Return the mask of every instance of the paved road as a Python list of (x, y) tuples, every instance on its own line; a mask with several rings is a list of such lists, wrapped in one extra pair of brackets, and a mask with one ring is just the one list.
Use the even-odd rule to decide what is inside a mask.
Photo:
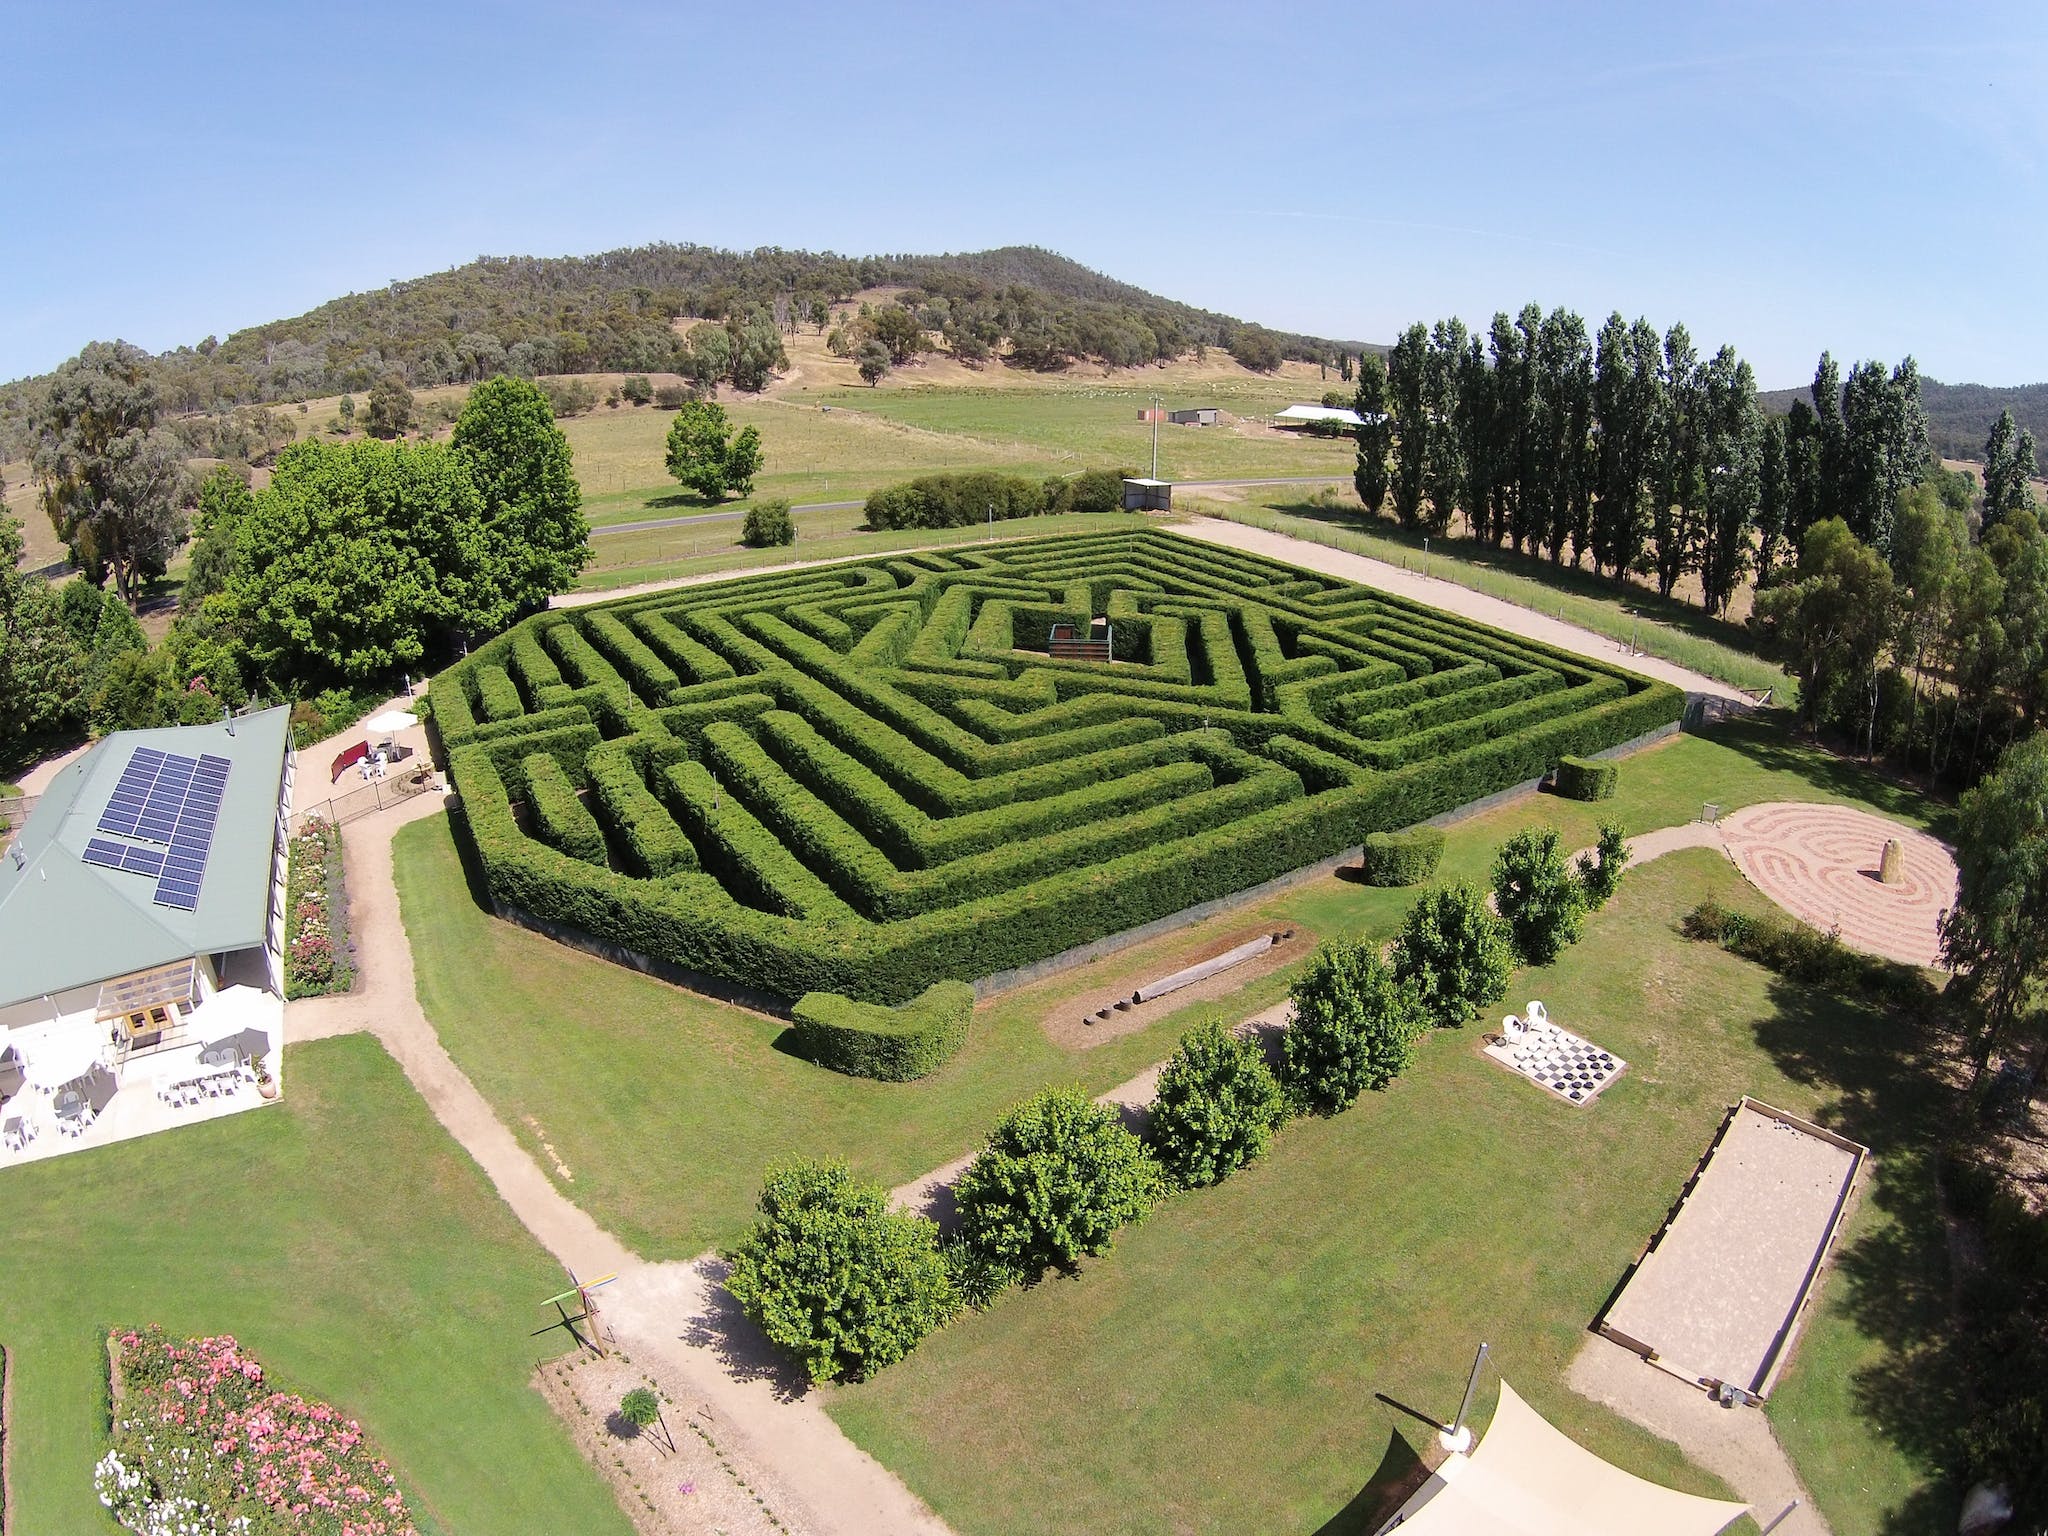
[[(745, 516), (744, 509), (602, 525), (591, 529), (592, 538), (737, 520)], [(1192, 492), (1221, 488), (1278, 485), (1318, 485), (1343, 482), (1349, 477), (1328, 475), (1217, 480), (1197, 482), (1176, 482), (1175, 489)], [(800, 504), (790, 507), (793, 514), (850, 509), (864, 506), (864, 500), (857, 499)]]

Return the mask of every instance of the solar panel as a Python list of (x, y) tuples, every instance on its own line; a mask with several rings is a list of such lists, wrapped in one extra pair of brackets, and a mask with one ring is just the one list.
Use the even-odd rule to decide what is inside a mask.
[(208, 753), (193, 757), (146, 747), (134, 748), (98, 824), (98, 830), (163, 846), (145, 849), (107, 839), (90, 839), (84, 855), (86, 863), (143, 875), (157, 881), (152, 900), (161, 905), (185, 911), (196, 910), (232, 760)]

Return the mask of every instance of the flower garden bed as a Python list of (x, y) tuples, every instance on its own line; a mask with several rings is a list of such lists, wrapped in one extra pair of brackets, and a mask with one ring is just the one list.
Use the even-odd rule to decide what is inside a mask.
[(263, 1368), (230, 1335), (175, 1341), (153, 1324), (142, 1330), (120, 1330), (111, 1335), (112, 1446), (94, 1469), (98, 1498), (126, 1529), (151, 1536), (185, 1532), (310, 1533), (314, 1536), (418, 1536), (405, 1501), (386, 1463), (371, 1450), (359, 1424), (329, 1407), (267, 1383)]
[(294, 999), (349, 991), (354, 981), (353, 950), (348, 931), (341, 834), (337, 824), (312, 816), (290, 842), (287, 882), (286, 997)]

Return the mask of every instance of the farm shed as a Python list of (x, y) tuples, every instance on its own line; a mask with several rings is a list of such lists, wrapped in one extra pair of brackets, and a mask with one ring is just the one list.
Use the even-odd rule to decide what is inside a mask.
[(1127, 511), (1136, 510), (1171, 510), (1172, 483), (1150, 478), (1126, 478), (1123, 482), (1122, 509)]
[(1172, 410), (1168, 416), (1169, 424), (1182, 425), (1211, 426), (1218, 425), (1220, 418), (1220, 409), (1215, 407), (1197, 407)]

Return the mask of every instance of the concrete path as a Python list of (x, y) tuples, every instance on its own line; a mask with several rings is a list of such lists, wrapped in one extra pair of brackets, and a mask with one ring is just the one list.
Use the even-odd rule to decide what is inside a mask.
[(1701, 693), (1748, 704), (1750, 697), (1728, 684), (1651, 656), (1627, 656), (1616, 642), (1602, 635), (1451, 582), (1433, 579), (1385, 562), (1285, 535), (1218, 519), (1195, 518), (1173, 529), (1183, 535), (1372, 586), (1595, 660), (1625, 665), (1631, 671)]
[(603, 1321), (615, 1344), (659, 1381), (675, 1401), (716, 1425), (719, 1443), (792, 1531), (824, 1536), (950, 1536), (948, 1528), (895, 1475), (851, 1442), (718, 1285), (724, 1270), (712, 1256), (681, 1263), (646, 1263), (561, 1193), (450, 1057), (420, 1007), (393, 874), (392, 839), (399, 827), (445, 810), (444, 797), (425, 794), (343, 827), (351, 922), (361, 976), (355, 992), (288, 1004), (285, 1024), (287, 1044), (365, 1030), (378, 1038), (449, 1133), (474, 1159), (518, 1219), (562, 1265), (587, 1279), (614, 1272), (620, 1278), (601, 1293)]

